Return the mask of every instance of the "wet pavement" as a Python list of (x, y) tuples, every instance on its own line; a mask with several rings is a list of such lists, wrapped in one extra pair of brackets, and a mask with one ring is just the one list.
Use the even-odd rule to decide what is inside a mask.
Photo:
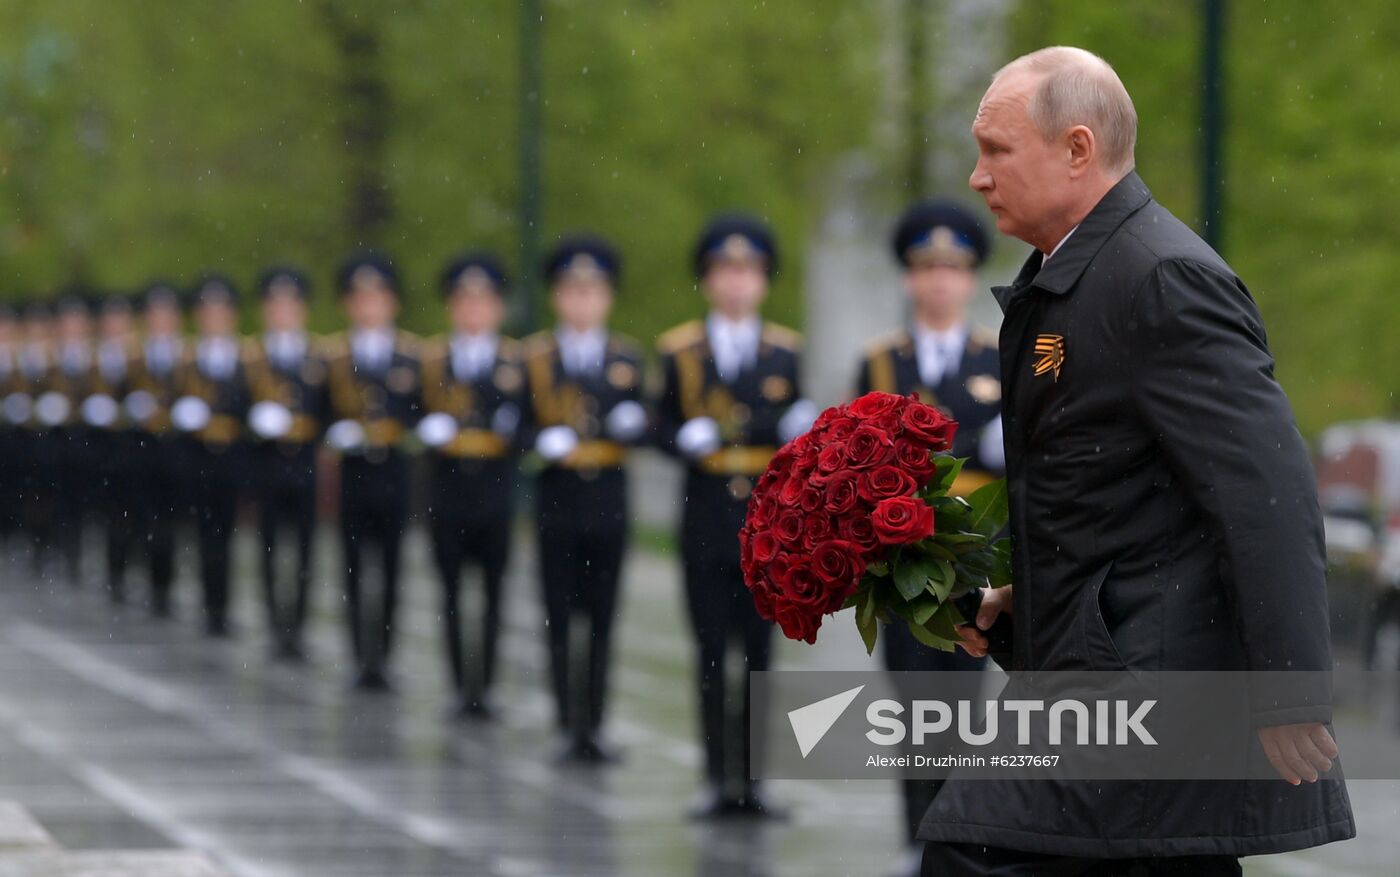
[[(625, 755), (622, 764), (601, 768), (556, 767), (532, 547), (523, 543), (513, 563), (496, 722), (476, 725), (448, 719), (435, 586), (420, 532), (410, 536), (394, 696), (349, 694), (332, 539), (324, 539), (307, 667), (270, 663), (252, 578), (253, 545), (244, 537), (239, 545), (237, 640), (212, 643), (199, 636), (190, 557), (183, 558), (181, 620), (158, 624), (136, 608), (112, 611), (93, 584), (77, 588), (40, 582), (12, 567), (0, 585), (0, 798), (22, 802), (58, 843), (70, 849), (202, 848), (238, 877), (590, 877), (767, 877), (887, 874), (900, 860), (899, 805), (892, 782), (773, 782), (772, 796), (792, 811), (785, 823), (695, 824), (683, 815), (699, 787), (690, 648), (673, 558), (634, 551), (626, 571), (608, 730)], [(1400, 783), (1351, 782), (1361, 839), (1302, 853), (1245, 860), (1247, 875), (1391, 875), (1400, 856)], [(859, 668), (870, 666), (853, 626), (845, 618), (825, 628), (818, 647), (783, 642), (777, 661), (783, 667)]]

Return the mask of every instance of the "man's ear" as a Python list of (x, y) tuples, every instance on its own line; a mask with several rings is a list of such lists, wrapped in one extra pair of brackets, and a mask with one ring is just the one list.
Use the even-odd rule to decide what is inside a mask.
[(1097, 143), (1093, 131), (1086, 126), (1077, 125), (1070, 128), (1066, 135), (1069, 152), (1069, 165), (1071, 177), (1077, 177), (1085, 173), (1092, 164), (1097, 152)]

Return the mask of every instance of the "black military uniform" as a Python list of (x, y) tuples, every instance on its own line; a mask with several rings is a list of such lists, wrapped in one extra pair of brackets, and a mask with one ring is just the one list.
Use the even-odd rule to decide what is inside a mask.
[[(108, 336), (101, 332), (95, 345), (90, 394), (81, 404), (81, 416), (88, 429), (88, 441), (93, 450), (97, 506), (102, 517), (106, 580), (109, 596), (113, 603), (122, 604), (126, 598), (125, 579), (129, 547), (134, 539), (137, 510), (135, 495), (146, 488), (133, 477), (133, 462), (137, 441), (129, 420), (122, 414), (121, 401), (127, 393), (129, 381), (128, 368), (136, 349), (131, 336)], [(102, 299), (98, 306), (104, 321), (131, 319), (132, 303), (126, 296), (113, 294)]]
[[(1003, 474), (1000, 457), (1000, 366), (995, 333), (962, 323), (940, 334), (923, 328), (900, 330), (876, 341), (867, 350), (858, 375), (858, 394), (877, 391), (906, 395), (916, 393), (923, 402), (937, 406), (959, 423), (951, 454), (968, 460), (950, 492), (963, 497)], [(988, 254), (988, 238), (974, 214), (954, 201), (938, 200), (915, 204), (899, 219), (892, 245), (896, 257), (906, 270), (939, 265), (974, 272)], [(988, 659), (974, 657), (959, 649), (948, 653), (919, 643), (903, 624), (883, 626), (880, 637), (886, 665), (891, 671), (984, 670)], [(935, 780), (907, 779), (902, 782), (906, 812), (907, 840), (913, 845), (919, 822), (942, 782)], [(999, 445), (984, 448), (983, 441)]]
[[(247, 484), (247, 450), (243, 427), (251, 404), (242, 341), (235, 335), (198, 338), (186, 349), (175, 379), (177, 397), (170, 410), (171, 424), (184, 435), (184, 454), (191, 493), (191, 509), (196, 519), (200, 559), (200, 575), (206, 619), (206, 632), (213, 637), (229, 636), (230, 572), (230, 549), (240, 492)], [(237, 298), (232, 284), (224, 278), (208, 277), (196, 286), (193, 299), (194, 309), (222, 305), (236, 308)]]
[(19, 425), (12, 415), (22, 413), (27, 417), (29, 401), (19, 364), (19, 348), (18, 321), (15, 309), (7, 303), (0, 303), (0, 558), (9, 561), (15, 548), (14, 539), (20, 530), (23, 495), (21, 484), (21, 464), (22, 444), (19, 440)]
[(52, 369), (53, 345), (52, 341), (53, 311), (47, 303), (33, 302), (24, 309), (25, 339), (19, 362), (26, 403), (15, 407), (25, 409), (19, 422), (23, 427), (21, 443), (23, 449), (21, 483), (24, 495), (22, 518), (30, 542), (33, 571), (36, 576), (46, 576), (57, 536), (55, 526), (57, 519), (56, 499), (61, 444), (51, 439), (55, 423), (64, 419), (67, 413), (61, 410), (66, 400), (59, 394), (47, 394), (47, 385)]
[[(178, 439), (171, 431), (170, 407), (176, 399), (177, 377), (184, 355), (184, 341), (179, 335), (155, 335), (149, 330), (129, 364), (127, 393), (123, 401), (124, 414), (133, 425), (134, 446), (130, 473), (141, 488), (134, 495), (138, 514), (137, 541), (145, 545), (151, 592), (151, 612), (157, 617), (171, 616), (171, 594), (174, 577), (174, 533), (184, 507), (186, 494), (181, 481), (184, 474)], [(183, 308), (180, 294), (167, 282), (150, 283), (141, 299), (148, 315), (156, 308)]]
[(98, 499), (95, 450), (89, 442), (89, 428), (80, 414), (80, 408), (94, 387), (89, 301), (80, 293), (67, 293), (59, 298), (55, 308), (60, 328), (53, 350), (53, 358), (35, 395), (35, 421), (40, 433), (40, 441), (49, 445), (45, 452), (52, 455), (53, 543), (71, 585), (82, 584), (82, 537), (86, 522)]
[[(409, 471), (399, 441), (421, 416), (421, 370), (418, 338), (391, 326), (374, 333), (354, 330), (328, 340), (328, 381), (331, 415), (326, 440), (342, 454), (340, 466), (340, 521), (346, 573), (347, 622), (358, 675), (354, 685), (363, 690), (386, 690), (389, 686), (386, 670), (392, 647), (398, 591), (400, 547), (408, 517)], [(338, 281), (342, 296), (352, 293), (357, 284), (382, 283), (397, 296), (397, 275), (391, 261), (372, 253), (350, 259), (339, 271)], [(364, 588), (368, 549), (376, 552), (380, 574), (378, 606), (366, 605)]]
[[(524, 376), (519, 342), (494, 335), (471, 338), (457, 336), (435, 339), (424, 346), (424, 417), (417, 430), (431, 454), (431, 490), (428, 512), (435, 559), (443, 589), (443, 614), (448, 665), (459, 714), (480, 717), (489, 714), (488, 695), (495, 672), (503, 595), (502, 586), (510, 549), (514, 502), (515, 459), (524, 398)], [(506, 280), (496, 259), (478, 253), (457, 259), (445, 269), (441, 281), (444, 296), (463, 295), (503, 296)], [(460, 601), (462, 569), (467, 560), (480, 565), (485, 606), (469, 658)]]
[[(737, 643), (750, 672), (769, 667), (773, 626), (759, 617), (742, 576), (738, 538), (753, 485), (779, 446), (809, 428), (816, 410), (801, 394), (799, 334), (755, 317), (735, 327), (713, 315), (708, 320), (686, 323), (667, 332), (658, 340), (664, 381), (658, 412), (658, 437), (662, 448), (686, 460), (684, 507), (680, 535), (688, 614), (698, 647), (698, 687), (707, 789), (695, 815), (762, 814), (768, 811), (751, 777), (747, 682), (742, 700), (745, 715), (740, 721), (726, 712), (726, 659), (731, 642)], [(760, 260), (770, 275), (776, 268), (776, 250), (769, 230), (756, 220), (741, 216), (725, 216), (714, 220), (702, 234), (695, 252), (695, 274), (702, 279), (716, 257)]]
[[(303, 332), (268, 333), (258, 342), (248, 346), (246, 364), (250, 397), (249, 420), (253, 480), (257, 498), (259, 529), (263, 551), (261, 573), (268, 626), (275, 658), (294, 661), (304, 659), (302, 636), (308, 612), (317, 510), (317, 457), (329, 406), (328, 383), (329, 371), (324, 348)], [(291, 294), (307, 299), (310, 287), (304, 274), (295, 268), (284, 267), (267, 270), (259, 280), (259, 296)]]
[[(620, 572), (627, 541), (629, 522), (625, 464), (628, 445), (644, 438), (647, 416), (643, 408), (643, 362), (640, 348), (631, 340), (601, 328), (587, 336), (561, 327), (526, 338), (523, 345), (530, 402), (525, 411), (525, 442), (547, 461), (536, 482), (536, 504), (541, 570), (552, 682), (560, 728), (564, 736), (562, 759), (601, 763), (614, 757), (598, 738), (605, 707), (612, 625), (616, 614)], [(601, 274), (610, 287), (615, 285), (620, 261), (611, 246), (598, 239), (579, 238), (562, 241), (545, 261), (546, 276), (556, 285), (575, 275)], [(569, 651), (575, 613), (588, 617), (586, 654), (576, 659)]]

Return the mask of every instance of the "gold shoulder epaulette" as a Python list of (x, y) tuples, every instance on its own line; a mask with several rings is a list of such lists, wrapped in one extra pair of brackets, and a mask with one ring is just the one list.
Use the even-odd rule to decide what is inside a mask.
[(348, 355), (350, 351), (347, 332), (340, 331), (319, 338), (315, 343), (319, 348), (322, 354), (327, 357), (335, 357)]
[(674, 327), (662, 333), (657, 339), (657, 349), (664, 354), (669, 354), (681, 349), (697, 344), (703, 340), (706, 332), (704, 323), (700, 320), (692, 320)]
[(775, 323), (769, 323), (765, 322), (762, 331), (763, 338), (766, 342), (775, 346), (793, 351), (800, 351), (804, 344), (803, 336), (799, 332)]
[(555, 347), (555, 337), (552, 330), (544, 329), (531, 334), (521, 341), (524, 358), (532, 358), (547, 354)]
[(904, 330), (893, 330), (877, 337), (869, 342), (864, 349), (864, 353), (868, 357), (878, 356), (901, 346), (908, 336)]
[(630, 355), (636, 357), (642, 357), (642, 345), (630, 336), (615, 332), (608, 332), (608, 347), (611, 351)]

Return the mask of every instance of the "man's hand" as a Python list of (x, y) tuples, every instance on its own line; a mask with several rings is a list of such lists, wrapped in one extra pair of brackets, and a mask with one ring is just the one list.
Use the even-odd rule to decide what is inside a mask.
[(990, 628), (1000, 613), (1011, 614), (1013, 605), (1011, 585), (994, 588), (982, 588), (983, 598), (975, 620), (975, 626), (965, 624), (958, 626), (957, 631), (963, 640), (957, 644), (973, 657), (983, 657), (988, 654), (989, 644), (987, 638), (978, 631)]
[(1328, 771), (1340, 751), (1324, 724), (1314, 722), (1265, 727), (1258, 729), (1258, 735), (1268, 760), (1279, 774), (1292, 785), (1299, 785), (1301, 781), (1316, 782), (1319, 773)]

